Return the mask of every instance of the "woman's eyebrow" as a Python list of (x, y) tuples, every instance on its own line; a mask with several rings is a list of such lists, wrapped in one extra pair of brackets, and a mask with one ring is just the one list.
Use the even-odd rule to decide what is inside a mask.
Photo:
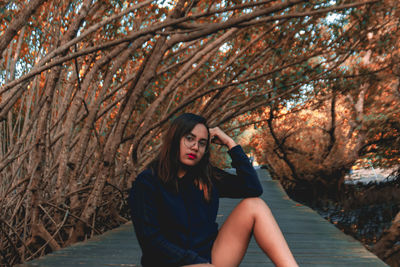
[[(194, 137), (198, 137), (196, 135), (190, 132), (189, 134)], [(209, 139), (205, 138), (201, 138), (200, 140), (208, 141), (207, 140)]]

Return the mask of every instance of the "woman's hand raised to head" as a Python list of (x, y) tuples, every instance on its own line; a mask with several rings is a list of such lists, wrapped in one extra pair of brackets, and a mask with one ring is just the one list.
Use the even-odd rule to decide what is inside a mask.
[(230, 137), (218, 127), (214, 127), (209, 129), (210, 133), (210, 138), (211, 142), (217, 144), (221, 145), (225, 145), (230, 149), (237, 145), (237, 143)]

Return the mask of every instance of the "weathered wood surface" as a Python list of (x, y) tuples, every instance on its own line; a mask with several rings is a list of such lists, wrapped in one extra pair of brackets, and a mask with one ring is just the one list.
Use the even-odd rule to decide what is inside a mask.
[[(271, 180), (267, 172), (263, 170), (258, 170), (264, 190), (262, 197), (269, 205), (283, 232), (296, 259), (300, 266), (387, 266), (373, 254), (363, 247), (361, 243), (346, 235), (321, 217), (315, 212), (309, 208), (292, 201), (285, 193), (278, 182)], [(132, 225), (129, 223), (86, 242), (79, 243), (58, 251), (36, 260), (20, 265), (25, 267), (42, 266), (140, 266), (140, 248), (135, 237)], [(241, 266), (245, 267), (260, 266), (274, 266), (258, 247), (253, 237)], [(218, 220), (220, 225), (240, 200), (232, 199), (221, 199)]]

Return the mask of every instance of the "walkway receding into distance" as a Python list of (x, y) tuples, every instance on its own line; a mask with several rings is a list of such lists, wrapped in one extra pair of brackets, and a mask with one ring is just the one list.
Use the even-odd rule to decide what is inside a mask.
[[(311, 209), (291, 200), (286, 194), (278, 182), (271, 179), (265, 170), (259, 169), (258, 173), (263, 186), (264, 192), (261, 197), (269, 205), (283, 232), (296, 259), (300, 266), (388, 266), (366, 249), (362, 244), (351, 237), (346, 235)], [(140, 260), (141, 252), (133, 230), (132, 224), (128, 223), (85, 242), (78, 243), (30, 262), (20, 265), (25, 267), (40, 266), (54, 266), (58, 267), (67, 266), (140, 266)], [(261, 266), (274, 266), (265, 254), (258, 247), (253, 237), (246, 255), (240, 266), (244, 267)], [(235, 199), (221, 199), (218, 218), (220, 226), (234, 207), (241, 200)]]

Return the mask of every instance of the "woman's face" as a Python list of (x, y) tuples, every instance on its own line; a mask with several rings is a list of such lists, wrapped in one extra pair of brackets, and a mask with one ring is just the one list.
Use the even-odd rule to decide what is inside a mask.
[(205, 125), (199, 123), (193, 128), (191, 132), (181, 138), (180, 145), (180, 162), (185, 165), (189, 166), (193, 166), (197, 164), (202, 158), (204, 154), (207, 147), (208, 137), (208, 133), (207, 129)]

